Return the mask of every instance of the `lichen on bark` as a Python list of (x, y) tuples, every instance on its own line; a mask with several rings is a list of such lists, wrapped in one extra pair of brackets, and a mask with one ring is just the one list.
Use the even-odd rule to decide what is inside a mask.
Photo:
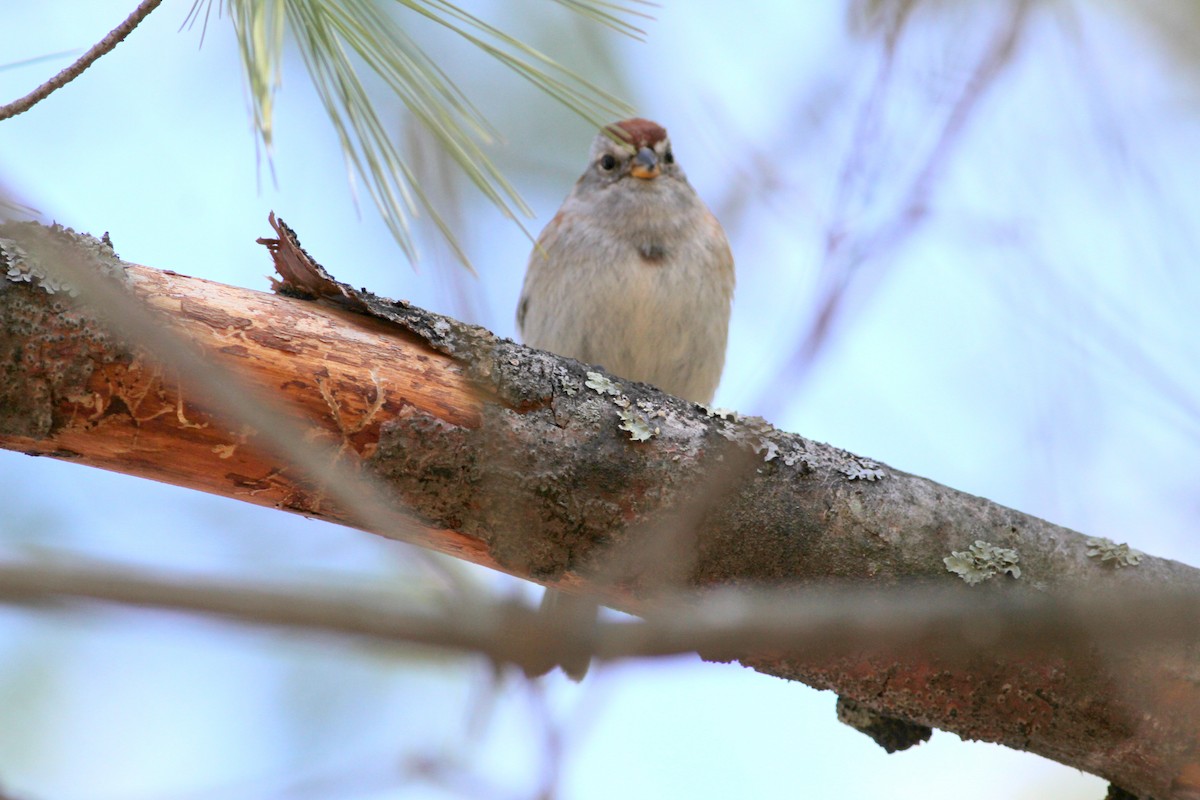
[(77, 299), (78, 294), (54, 266), (65, 258), (118, 279), (123, 270), (109, 242), (57, 226), (10, 222), (0, 225), (0, 434), (44, 438), (64, 422), (64, 405), (87, 394), (87, 385), (97, 364), (108, 363), (129, 356), (107, 327)]

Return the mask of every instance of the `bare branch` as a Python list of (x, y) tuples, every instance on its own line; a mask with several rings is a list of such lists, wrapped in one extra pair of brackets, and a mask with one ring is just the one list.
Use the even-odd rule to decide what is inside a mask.
[(133, 31), (145, 17), (161, 4), (162, 0), (144, 0), (126, 19), (72, 64), (22, 98), (0, 107), (0, 120), (10, 118), (26, 111), (58, 89), (64, 86), (80, 75), (98, 59), (113, 49)]

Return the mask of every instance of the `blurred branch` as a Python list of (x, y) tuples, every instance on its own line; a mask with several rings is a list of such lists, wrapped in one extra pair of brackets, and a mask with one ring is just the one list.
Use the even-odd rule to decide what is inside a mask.
[(31, 207), (14, 199), (3, 184), (0, 184), (0, 222), (16, 219), (37, 217), (38, 213), (37, 209)]
[(5, 71), (24, 67), (48, 61), (57, 60), (69, 56), (75, 55), (81, 52), (83, 48), (74, 48), (67, 50), (42, 54), (37, 56), (21, 60), (8, 62), (0, 66), (0, 71)]
[(151, 573), (144, 570), (64, 559), (0, 563), (0, 601), (28, 605), (58, 604), (68, 600), (95, 600), (125, 606), (198, 613), (248, 623), (287, 627), (335, 635), (428, 646), (484, 656), (498, 664), (525, 667), (540, 662), (546, 649), (579, 652), (603, 661), (700, 653), (711, 659), (727, 659), (754, 652), (795, 652), (814, 658), (834, 655), (895, 654), (914, 650), (964, 666), (982, 656), (1068, 657), (1091, 648), (1122, 651), (1151, 646), (1185, 653), (1200, 644), (1200, 586), (1177, 590), (1164, 587), (1139, 592), (1083, 590), (1060, 594), (965, 593), (946, 587), (876, 589), (843, 585), (767, 590), (717, 588), (704, 592), (670, 592), (643, 607), (638, 621), (600, 621), (588, 628), (546, 625), (553, 620), (524, 602), (471, 600), (420, 607), (391, 591), (339, 587), (330, 591), (307, 585), (268, 587), (235, 580)]
[(161, 4), (162, 0), (143, 0), (127, 18), (76, 61), (24, 97), (0, 107), (0, 120), (7, 119), (27, 111), (39, 102), (80, 75), (98, 59), (113, 49), (133, 31), (147, 15)]
[[(360, 527), (370, 527), (353, 494), (327, 497), (318, 477), (340, 463), (379, 481), (404, 534), (428, 547), (645, 615), (646, 626), (552, 630), (553, 638), (605, 658), (692, 650), (837, 692), (872, 711), (1033, 752), (1099, 774), (1140, 794), (1170, 799), (1200, 788), (1200, 685), (1194, 611), (1200, 571), (1130, 551), (772, 427), (763, 420), (722, 415), (440, 316), (335, 282), (278, 223), (279, 239), (267, 240), (290, 297), (271, 296), (121, 263), (109, 251), (58, 231), (31, 252), (10, 238), (30, 226), (0, 227), (0, 374), (0, 446), (137, 474)], [(496, 659), (524, 663), (520, 636), (539, 637), (522, 615), (462, 597), (463, 621), (424, 617), (392, 619), (392, 635), (492, 652)], [(826, 616), (807, 606), (816, 627), (832, 634), (898, 644), (895, 650), (819, 648), (804, 625), (771, 609), (804, 586), (833, 580), (875, 587), (910, 585), (944, 592), (923, 612), (888, 594), (877, 611), (839, 597)], [(45, 259), (75, 261), (156, 309), (156, 328), (130, 327), (124, 339), (69, 298), (75, 285), (51, 278)], [(221, 396), (207, 382), (235, 383), (261, 395), (263, 416), (214, 416)], [(762, 605), (740, 598), (709, 607), (690, 592), (757, 585), (781, 589)], [(195, 361), (170, 362), (154, 345), (172, 330), (185, 336)], [(319, 443), (297, 472), (278, 436)], [(633, 443), (619, 425), (630, 414), (644, 415), (656, 435)], [(1118, 632), (1112, 640), (1080, 633), (1064, 615), (1081, 605), (1089, 626)], [(1138, 607), (1139, 599), (1164, 587), (1185, 597), (1180, 606)], [(1182, 638), (1169, 645), (1119, 639), (1140, 626)], [(330, 626), (383, 613), (367, 607), (340, 613)], [(202, 363), (214, 374), (192, 390), (187, 380)], [(142, 585), (143, 599), (169, 604), (157, 588)], [(274, 416), (295, 427), (264, 434)], [(1079, 592), (1104, 589), (1098, 599), (1075, 600)], [(497, 630), (514, 641), (485, 643)], [(837, 616), (843, 602), (858, 622)], [(89, 303), (104, 294), (87, 286)], [(218, 601), (192, 596), (196, 607)]]
[[(850, 145), (835, 184), (830, 219), (826, 226), (816, 299), (805, 328), (779, 374), (790, 376), (783, 383), (801, 381), (827, 342), (843, 312), (862, 267), (873, 259), (891, 256), (927, 222), (931, 199), (940, 178), (952, 162), (953, 154), (980, 104), (1014, 60), (1036, 0), (1012, 0), (1004, 19), (980, 54), (972, 70), (948, 109), (933, 143), (885, 219), (872, 226), (850, 218), (851, 201), (878, 192), (876, 171), (885, 149), (879, 145), (886, 99), (892, 88), (898, 50), (904, 32), (921, 3), (905, 2), (867, 3), (859, 11), (870, 23), (859, 22), (881, 38), (882, 53), (879, 66), (851, 130)], [(790, 397), (793, 393), (786, 385), (772, 388), (771, 398)], [(771, 412), (778, 411), (778, 401), (766, 397), (766, 406)]]

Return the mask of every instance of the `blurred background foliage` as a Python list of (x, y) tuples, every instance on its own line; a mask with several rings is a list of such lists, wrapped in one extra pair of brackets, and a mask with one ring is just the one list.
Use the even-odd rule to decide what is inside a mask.
[[(728, 364), (717, 403), (1092, 534), (1196, 564), (1200, 427), (1198, 227), (1200, 4), (1187, 0), (842, 0), (820, 3), (664, 2), (635, 19), (644, 43), (549, 0), (477, 0), (463, 7), (670, 128), (682, 166), (729, 230), (740, 269)], [(928, 745), (891, 757), (834, 720), (832, 696), (693, 658), (600, 668), (579, 688), (554, 678), (532, 685), (476, 661), (406, 647), (374, 648), (139, 611), (0, 607), (0, 787), (19, 798), (440, 797), (776, 796), (784, 791), (838, 797), (1101, 797), (1102, 782), (1040, 759), (938, 733)], [(430, 205), (412, 204), (408, 259), (368, 198), (393, 176), (355, 175), (303, 63), (305, 48), (283, 37), (268, 153), (250, 125), (264, 101), (246, 86), (231, 17), (209, 15), (202, 49), (186, 3), (165, 3), (116, 51), (31, 112), (0, 124), (0, 182), (9, 200), (96, 235), (107, 230), (127, 260), (254, 288), (266, 288), (267, 255), (254, 244), (272, 208), (296, 228), (305, 246), (339, 278), (514, 335), (513, 310), (531, 243), (582, 169), (594, 125), (404, 3), (303, 3), (387, 15), (479, 110), (478, 147), (534, 211), (515, 226), (378, 78), (363, 80), (378, 118)], [(441, 597), (436, 575), (394, 542), (163, 486), (0, 451), (0, 541), (11, 556), (84, 556), (175, 572), (387, 588), (401, 601)], [(66, 62), (29, 60), (88, 47), (130, 10), (132, 3), (0, 3), (9, 39), (0, 73), (0, 101), (18, 97)], [(528, 586), (472, 568), (479, 585), (500, 596), (537, 594)], [(448, 244), (429, 206), (456, 236), (462, 254)]]

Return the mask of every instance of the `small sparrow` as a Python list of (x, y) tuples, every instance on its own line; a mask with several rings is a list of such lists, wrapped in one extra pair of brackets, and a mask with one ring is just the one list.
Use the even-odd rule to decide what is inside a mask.
[(676, 161), (665, 129), (653, 122), (635, 117), (609, 125), (593, 141), (588, 166), (556, 215), (540, 235), (530, 257), (517, 313), (517, 324), (525, 344), (600, 366), (623, 378), (654, 384), (668, 393), (699, 403), (710, 403), (718, 384), (724, 363), (731, 301), (735, 283), (733, 257), (722, 227), (691, 186)]
[[(676, 160), (665, 128), (648, 120), (636, 118), (610, 124), (593, 139), (588, 166), (565, 202), (540, 235), (530, 257), (517, 313), (517, 324), (525, 344), (602, 367), (623, 378), (653, 384), (671, 394), (699, 403), (711, 403), (723, 369), (735, 276), (731, 249), (721, 225), (692, 188)], [(571, 625), (595, 625), (596, 603), (547, 590), (542, 610)], [(561, 660), (563, 669), (573, 680), (580, 681), (588, 669), (588, 656), (568, 655)], [(532, 676), (550, 670), (552, 663), (528, 670)]]

